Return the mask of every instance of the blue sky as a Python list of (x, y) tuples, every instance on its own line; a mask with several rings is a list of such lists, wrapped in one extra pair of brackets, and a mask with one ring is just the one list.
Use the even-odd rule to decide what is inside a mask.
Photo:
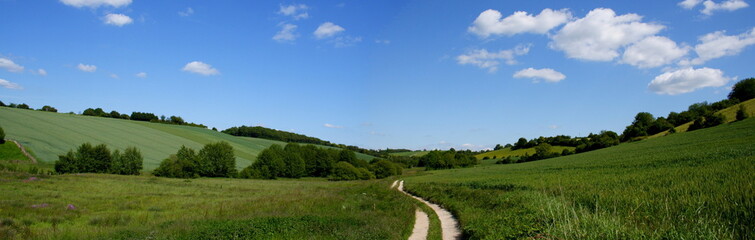
[(39, 1), (0, 0), (0, 101), (26, 103), (36, 108), (49, 104), (64, 112), (80, 112), (92, 106), (125, 113), (143, 111), (175, 116), (221, 129), (241, 125), (258, 125), (305, 134), (334, 142), (374, 148), (446, 149), (450, 147), (480, 149), (513, 142), (518, 138), (559, 135), (581, 136), (602, 130), (621, 132), (637, 112), (646, 111), (658, 116), (685, 109), (694, 102), (723, 100), (736, 80), (753, 76), (755, 33), (754, 9), (747, 0), (611, 1), (210, 1), (79, 0)]

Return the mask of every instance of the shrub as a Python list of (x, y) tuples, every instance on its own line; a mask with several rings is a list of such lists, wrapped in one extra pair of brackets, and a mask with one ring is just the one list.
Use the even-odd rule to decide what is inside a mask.
[(367, 169), (365, 168), (357, 168), (358, 172), (358, 178), (361, 180), (367, 180), (374, 179), (376, 178), (374, 174)]
[(333, 170), (333, 172), (330, 177), (330, 180), (338, 181), (347, 180), (356, 180), (360, 178), (360, 170), (355, 167), (351, 164), (347, 162), (342, 162), (335, 163)]
[[(740, 121), (745, 119), (749, 117), (747, 112), (744, 106), (745, 105), (740, 105), (740, 106), (737, 112), (736, 113), (736, 121)], [(2, 128), (0, 128), (0, 134), (2, 134)], [(0, 137), (2, 137), (1, 135)]]
[(242, 170), (240, 177), (247, 178), (270, 179), (274, 179), (282, 175), (286, 167), (284, 160), (284, 153), (280, 145), (274, 144), (260, 153), (257, 157), (256, 161), (251, 165)]
[(55, 163), (54, 167), (57, 173), (103, 173), (126, 174), (138, 174), (142, 167), (143, 159), (140, 152), (135, 147), (129, 147), (122, 155), (119, 151), (115, 151), (112, 155), (106, 145), (102, 144), (93, 147), (90, 143), (84, 143), (78, 147), (76, 151), (71, 150), (64, 155), (59, 155), (59, 159)]
[(5, 135), (4, 131), (2, 127), (0, 127), (0, 144), (6, 143), (5, 142)]
[(380, 179), (391, 176), (396, 175), (401, 175), (402, 171), (401, 167), (397, 164), (384, 159), (380, 159), (378, 160), (372, 164), (372, 169), (376, 178)]
[(111, 167), (110, 173), (116, 174), (127, 175), (139, 175), (141, 170), (143, 166), (143, 158), (139, 150), (134, 147), (129, 147), (121, 154), (117, 149), (113, 154), (113, 161)]
[(213, 177), (236, 177), (235, 157), (232, 146), (226, 142), (222, 141), (216, 143), (206, 144), (200, 151), (198, 155), (200, 162), (200, 176)]

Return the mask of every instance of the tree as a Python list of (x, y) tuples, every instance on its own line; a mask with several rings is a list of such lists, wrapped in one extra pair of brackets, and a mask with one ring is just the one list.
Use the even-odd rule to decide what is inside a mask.
[(526, 144), (528, 143), (527, 139), (522, 137), (523, 138), (519, 138), (517, 142), (516, 142), (512, 148), (512, 150), (521, 149), (521, 148), (525, 148)]
[(141, 169), (143, 165), (143, 158), (139, 150), (134, 147), (128, 147), (122, 154), (117, 150), (113, 153), (112, 162), (110, 173), (116, 174), (127, 175), (139, 175)]
[(78, 168), (79, 164), (77, 161), (75, 154), (73, 150), (69, 150), (68, 154), (63, 155), (59, 155), (59, 160), (55, 162), (54, 167), (55, 171), (58, 173), (62, 174), (69, 173), (75, 173), (80, 172)]
[(535, 151), (536, 151), (535, 155), (543, 157), (550, 155), (552, 147), (550, 144), (546, 143), (543, 143), (535, 147)]
[[(745, 119), (749, 117), (747, 112), (744, 106), (745, 105), (740, 105), (740, 106), (737, 112), (736, 113), (736, 121), (740, 121)], [(0, 134), (2, 133), (2, 129), (0, 127)]]
[(170, 156), (166, 159), (162, 161), (159, 167), (153, 171), (153, 175), (162, 177), (183, 178), (192, 178), (199, 177), (199, 159), (196, 153), (193, 149), (182, 146), (177, 153)]
[(182, 125), (187, 123), (181, 118), (182, 117), (177, 116), (172, 116), (169, 118), (169, 122), (173, 124)]
[(728, 96), (729, 99), (737, 99), (742, 102), (750, 99), (755, 98), (755, 78), (749, 78), (740, 81), (733, 86), (731, 91)]
[(55, 112), (59, 111), (55, 108), (48, 105), (43, 106), (40, 110), (42, 111), (53, 112)]
[(0, 107), (6, 107), (6, 104), (1, 101), (0, 102)]
[(0, 144), (4, 144), (5, 142), (5, 135), (4, 131), (2, 127), (0, 127)]
[(505, 148), (499, 144), (495, 144), (497, 145), (494, 147), (494, 150), (499, 150)]
[(235, 177), (236, 173), (235, 162), (235, 158), (232, 146), (224, 141), (205, 145), (200, 151), (198, 155), (201, 162), (201, 176), (212, 177)]
[(286, 166), (284, 160), (284, 153), (280, 145), (275, 144), (264, 150), (258, 155), (256, 160), (253, 164), (242, 170), (241, 177), (247, 178), (270, 179), (275, 179), (280, 176), (282, 176)]
[(360, 170), (355, 167), (347, 162), (341, 161), (336, 163), (333, 169), (333, 173), (330, 177), (330, 180), (340, 181), (345, 180), (356, 180), (360, 178)]
[(372, 164), (372, 169), (376, 178), (380, 179), (391, 176), (396, 175), (401, 175), (401, 167), (394, 163), (387, 160), (381, 159), (378, 160)]
[(650, 125), (647, 131), (648, 134), (651, 135), (655, 134), (674, 128), (674, 125), (669, 122), (664, 118), (660, 117), (657, 119), (652, 123)]
[(28, 110), (32, 108), (28, 107), (30, 106), (24, 103), (21, 104), (17, 105), (17, 108), (22, 109), (26, 109)]
[(284, 148), (284, 154), (283, 159), (285, 166), (282, 176), (290, 178), (299, 178), (305, 176), (306, 172), (305, 163), (300, 153), (301, 146), (297, 144), (288, 143)]

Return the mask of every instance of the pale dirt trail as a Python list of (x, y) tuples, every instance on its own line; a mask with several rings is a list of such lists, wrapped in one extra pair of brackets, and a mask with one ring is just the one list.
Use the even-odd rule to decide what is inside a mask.
[(37, 162), (37, 160), (27, 152), (25, 148), (18, 142), (14, 140), (7, 139), (5, 140), (10, 141), (14, 143), (15, 143), (25, 156), (29, 159), (34, 163), (36, 164)]
[(415, 224), (412, 233), (408, 239), (409, 240), (426, 240), (428, 235), (429, 225), (429, 219), (427, 214), (422, 211), (418, 209), (415, 212)]
[[(398, 190), (405, 194), (414, 198), (427, 205), (432, 208), (434, 212), (438, 215), (441, 224), (442, 240), (456, 240), (461, 238), (461, 233), (458, 222), (453, 216), (450, 212), (442, 208), (438, 205), (427, 201), (423, 199), (405, 192), (403, 188), (403, 181), (399, 181), (397, 180), (394, 185), (398, 182)], [(415, 227), (416, 229), (416, 222)]]

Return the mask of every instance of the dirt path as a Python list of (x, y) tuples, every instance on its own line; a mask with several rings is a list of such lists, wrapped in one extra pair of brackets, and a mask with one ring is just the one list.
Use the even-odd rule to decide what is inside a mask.
[(408, 239), (411, 240), (426, 240), (428, 235), (429, 227), (429, 218), (427, 214), (422, 211), (418, 209), (415, 212), (415, 222), (414, 227), (412, 233)]
[(14, 143), (15, 143), (25, 156), (35, 164), (37, 163), (37, 161), (33, 156), (29, 154), (23, 146), (18, 142), (14, 140), (7, 139), (5, 140), (10, 141)]
[[(438, 205), (427, 201), (423, 199), (405, 192), (403, 188), (403, 181), (399, 181), (397, 180), (394, 185), (398, 182), (398, 190), (416, 199), (432, 208), (438, 216), (441, 224), (442, 240), (456, 240), (461, 238), (461, 232), (458, 226), (459, 226), (458, 221), (454, 218), (452, 214)], [(416, 222), (415, 224), (415, 230), (416, 228)]]

